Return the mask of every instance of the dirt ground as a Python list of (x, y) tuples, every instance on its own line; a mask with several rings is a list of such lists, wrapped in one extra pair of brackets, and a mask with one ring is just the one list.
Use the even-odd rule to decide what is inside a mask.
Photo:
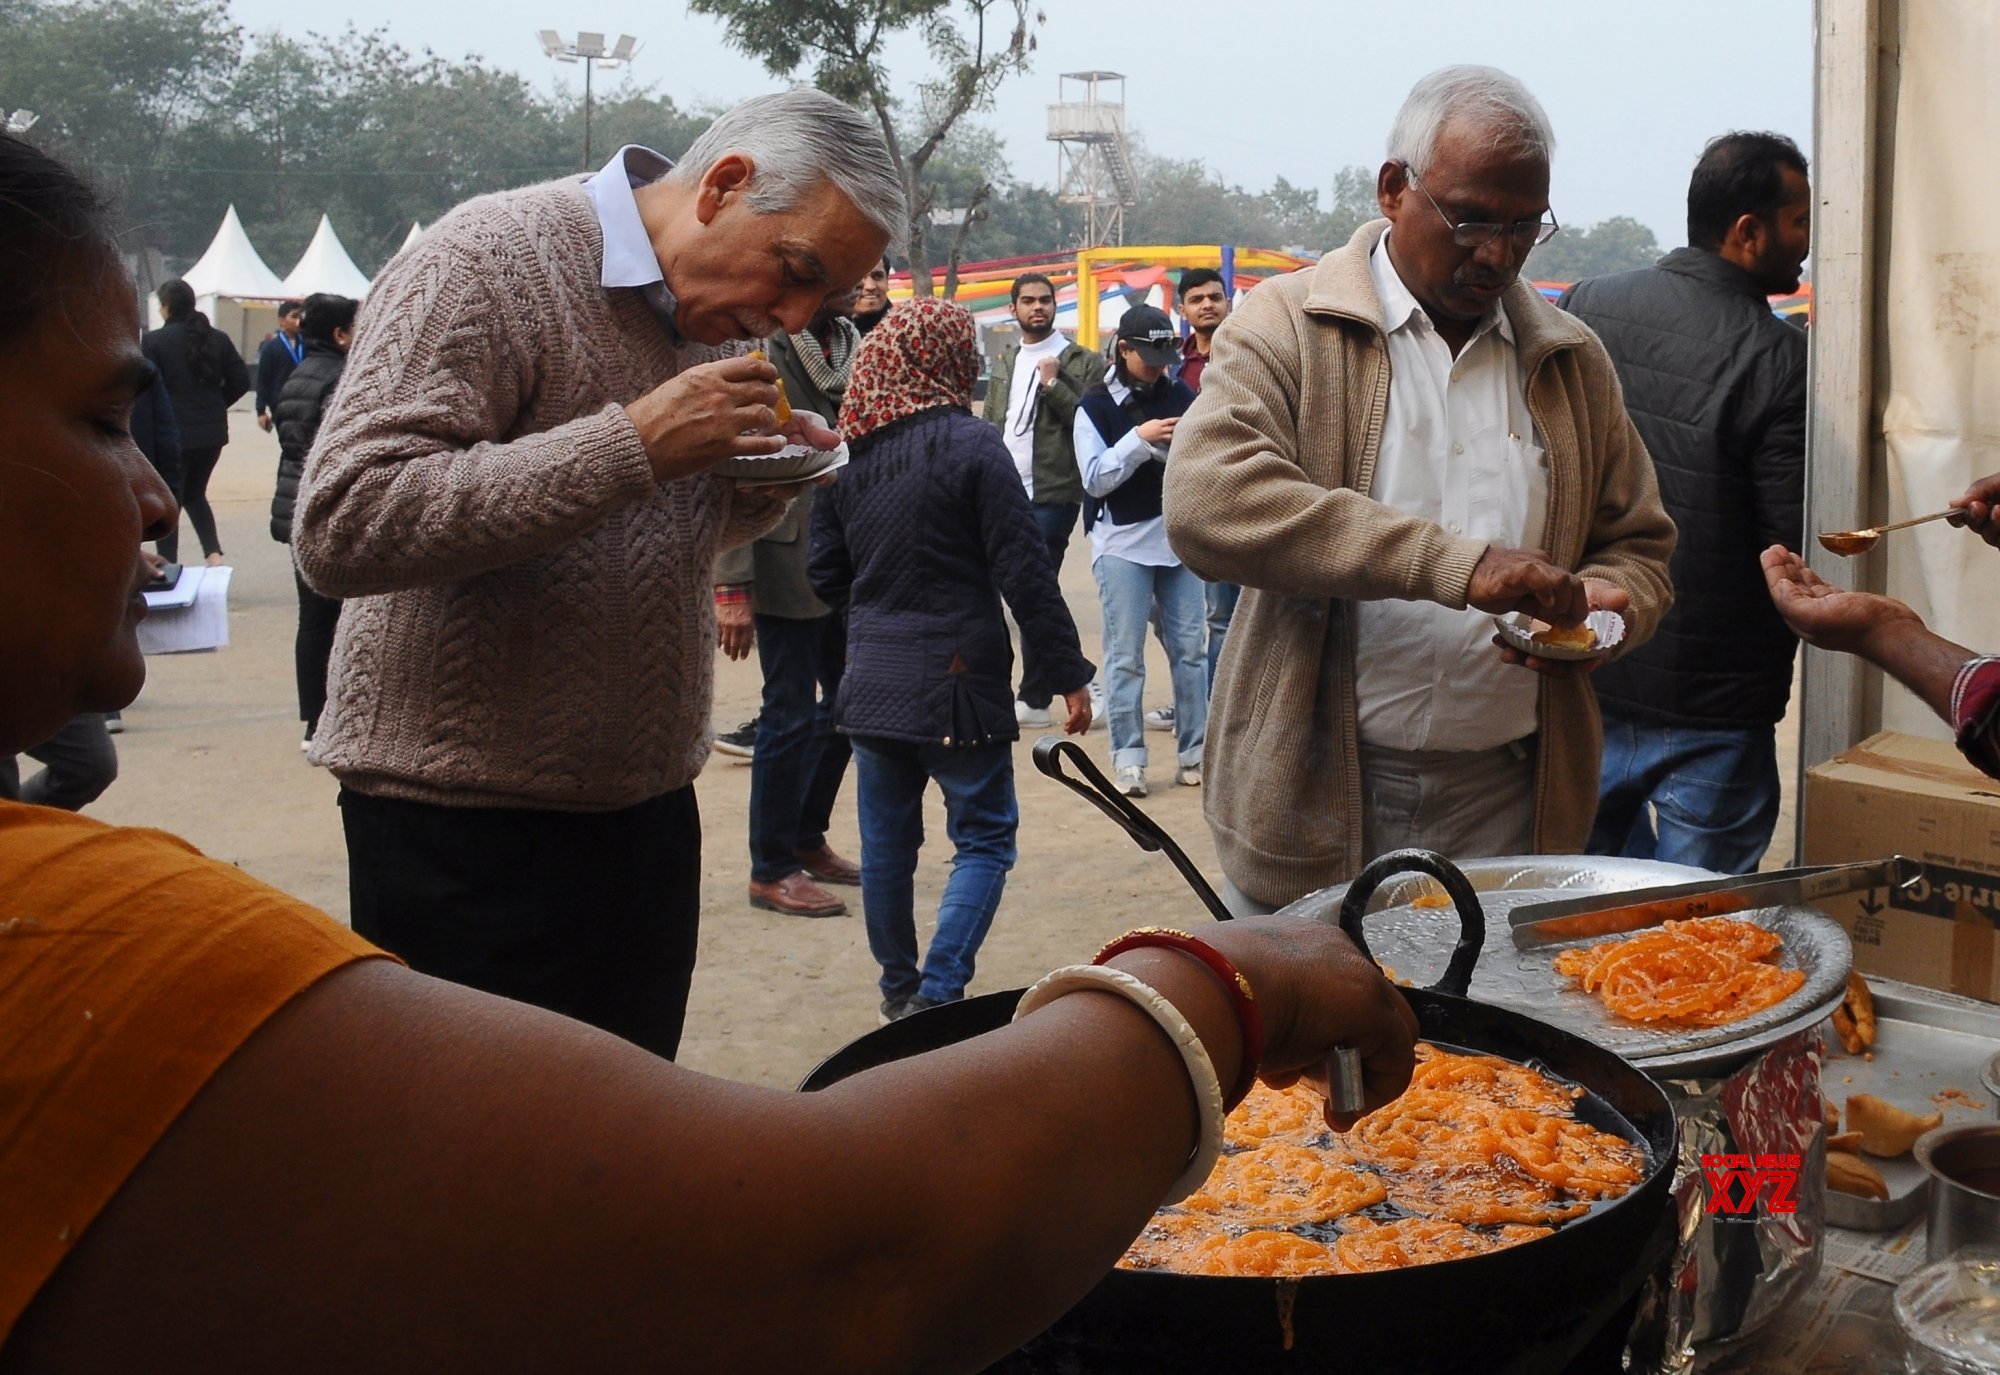
[[(110, 822), (161, 827), (344, 920), (347, 909), (345, 857), (332, 777), (302, 762), (292, 664), (296, 598), (286, 549), (268, 536), (268, 506), (276, 458), (276, 443), (239, 412), (210, 493), (231, 565), (231, 644), (219, 653), (154, 658), (145, 693), (125, 714), (119, 779), (89, 813)], [(792, 1087), (825, 1055), (876, 1025), (876, 973), (859, 918), (859, 889), (840, 889), (854, 915), (810, 921), (752, 909), (746, 904), (748, 765), (716, 754), (696, 784), (705, 830), (702, 932), (681, 1063), (707, 1072), (775, 1087)], [(1017, 749), (1017, 788), (1021, 803), (1020, 859), (980, 958), (972, 993), (1024, 985), (1054, 965), (1086, 957), (1103, 941), (1136, 924), (1167, 921), (1199, 925), (1207, 915), (1163, 856), (1143, 854), (1089, 804), (1033, 771), (1025, 739)], [(1153, 733), (1152, 795), (1142, 803), (1216, 883), (1221, 878), (1201, 815), (1199, 790), (1172, 786), (1172, 739)], [(754, 657), (738, 664), (717, 657), (714, 721), (724, 731), (754, 714), (761, 685)], [(941, 808), (933, 791), (916, 894), (921, 941), (945, 880), (949, 855)], [(1100, 659), (1098, 602), (1080, 537), (1063, 568), (1063, 585), (1092, 660)], [(1767, 868), (1790, 862), (1794, 729), (1789, 721), (1779, 734), (1786, 803)], [(859, 858), (851, 783), (835, 810), (829, 841), (842, 853)], [(1149, 646), (1148, 704), (1170, 701), (1164, 658)], [(1100, 729), (1087, 738), (1093, 756), (1108, 769), (1108, 740)], [(191, 527), (183, 520), (183, 550), (196, 549)]]

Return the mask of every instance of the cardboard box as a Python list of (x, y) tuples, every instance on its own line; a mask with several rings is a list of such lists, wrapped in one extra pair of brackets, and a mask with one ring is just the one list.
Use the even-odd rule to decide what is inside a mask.
[(2000, 1001), (2000, 783), (1972, 769), (1950, 743), (1885, 732), (1808, 771), (1805, 797), (1807, 825), (1802, 863), (1813, 864), (1868, 860), (1899, 852), (1924, 864), (1924, 876), (1907, 891), (1880, 890), (1826, 899), (1820, 904), (1853, 938), (1856, 969), (1990, 1001)]

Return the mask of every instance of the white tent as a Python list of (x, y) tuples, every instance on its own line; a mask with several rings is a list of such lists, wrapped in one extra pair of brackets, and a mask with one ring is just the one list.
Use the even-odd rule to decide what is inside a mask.
[(225, 297), (244, 299), (282, 299), (287, 294), (285, 288), (253, 247), (232, 204), (228, 208), (216, 234), (200, 259), (183, 276), (206, 310), (214, 298)]
[(317, 291), (360, 299), (366, 294), (371, 281), (351, 260), (327, 216), (323, 213), (313, 238), (297, 264), (282, 284), (282, 293), (288, 297), (302, 298)]
[(406, 251), (418, 242), (423, 235), (424, 231), (420, 221), (413, 221), (412, 227), (397, 252)]

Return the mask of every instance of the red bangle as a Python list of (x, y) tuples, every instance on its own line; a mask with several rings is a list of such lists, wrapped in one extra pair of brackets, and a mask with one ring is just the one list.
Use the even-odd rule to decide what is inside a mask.
[(1185, 932), (1165, 927), (1139, 927), (1113, 940), (1100, 950), (1091, 963), (1102, 966), (1119, 954), (1144, 947), (1159, 947), (1179, 951), (1200, 961), (1218, 979), (1230, 1000), (1242, 1042), (1242, 1059), (1239, 1074), (1225, 1102), (1225, 1111), (1231, 1110), (1245, 1099), (1253, 1086), (1264, 1050), (1264, 1033), (1261, 1016), (1250, 982), (1219, 950)]

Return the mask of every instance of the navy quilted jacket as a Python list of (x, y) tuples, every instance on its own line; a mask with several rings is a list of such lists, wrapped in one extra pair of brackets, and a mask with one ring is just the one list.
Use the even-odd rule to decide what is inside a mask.
[(899, 420), (852, 443), (850, 463), (815, 500), (809, 577), (817, 594), (831, 606), (847, 610), (847, 661), (836, 704), (836, 721), (846, 733), (959, 746), (1018, 739), (1013, 706), (1013, 657), (1001, 597), (1019, 624), (1029, 671), (1067, 692), (1084, 686), (1093, 676), (1010, 454), (995, 427), (956, 408), (936, 408)]

